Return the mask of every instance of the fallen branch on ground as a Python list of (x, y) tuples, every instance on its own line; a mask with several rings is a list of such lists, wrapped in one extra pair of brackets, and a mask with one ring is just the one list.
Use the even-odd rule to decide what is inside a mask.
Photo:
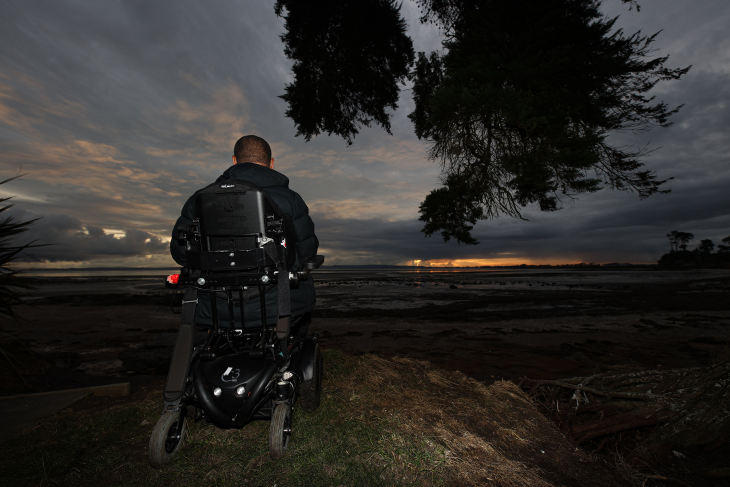
[(593, 376), (554, 380), (523, 379), (520, 383), (528, 385), (533, 398), (544, 395), (543, 405), (557, 416), (562, 429), (580, 443), (603, 436), (648, 426), (659, 425), (644, 438), (642, 445), (647, 450), (668, 448), (679, 449), (701, 448), (711, 450), (725, 443), (730, 437), (730, 396), (727, 392), (730, 387), (730, 360), (706, 367), (664, 370), (656, 370), (617, 374), (602, 373)]

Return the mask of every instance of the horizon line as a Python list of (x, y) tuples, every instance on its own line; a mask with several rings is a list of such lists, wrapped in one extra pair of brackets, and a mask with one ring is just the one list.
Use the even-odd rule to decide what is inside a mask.
[[(559, 264), (523, 264), (501, 265), (463, 266), (450, 266), (444, 265), (434, 266), (430, 266), (378, 264), (354, 264), (350, 265), (346, 264), (322, 265), (320, 269), (329, 268), (397, 268), (420, 269), (478, 269), (501, 268), (538, 267), (609, 267), (632, 266), (656, 266), (659, 264), (653, 263), (624, 263), (613, 262), (609, 263), (591, 263)], [(47, 267), (33, 267), (21, 268), (17, 265), (17, 269), (24, 272), (33, 271), (89, 271), (112, 270), (165, 270), (180, 269), (180, 266), (165, 266), (145, 267), (123, 266), (78, 267), (61, 267), (57, 268)]]

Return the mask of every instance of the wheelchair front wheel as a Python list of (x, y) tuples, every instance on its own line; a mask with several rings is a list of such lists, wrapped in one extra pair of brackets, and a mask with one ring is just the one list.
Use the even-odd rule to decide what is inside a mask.
[(291, 408), (289, 404), (285, 403), (281, 403), (276, 406), (272, 419), (270, 427), (270, 433), (269, 444), (270, 456), (274, 461), (282, 458), (287, 448), (291, 434)]
[(149, 456), (150, 464), (156, 468), (160, 468), (172, 462), (178, 453), (184, 443), (186, 432), (186, 421), (183, 417), (183, 425), (179, 436), (177, 435), (179, 416), (178, 412), (169, 411), (164, 413), (155, 426), (151, 435), (149, 445)]

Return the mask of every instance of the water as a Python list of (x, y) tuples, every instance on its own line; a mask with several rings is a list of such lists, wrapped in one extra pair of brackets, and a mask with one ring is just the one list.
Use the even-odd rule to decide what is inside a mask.
[[(598, 273), (603, 274), (623, 274), (629, 272), (645, 273), (655, 269), (651, 267), (631, 266), (623, 268), (613, 267), (496, 267), (487, 268), (465, 267), (354, 266), (324, 266), (314, 272), (318, 279), (328, 280), (362, 278), (415, 278), (434, 279), (459, 275), (465, 278), (469, 275), (476, 278), (480, 275), (500, 273), (508, 273), (514, 275), (559, 274), (569, 273), (576, 274)], [(23, 270), (30, 276), (49, 277), (130, 277), (150, 276), (157, 277), (180, 272), (180, 267), (130, 268), (117, 267), (99, 268), (90, 268), (44, 269), (40, 268)]]
[(70, 269), (30, 269), (22, 271), (27, 275), (36, 277), (122, 277), (145, 276), (162, 276), (180, 272), (180, 267), (171, 267), (169, 268), (90, 268), (86, 269), (82, 268)]
[[(319, 275), (325, 274), (329, 277), (361, 275), (366, 276), (374, 276), (378, 275), (412, 277), (422, 276), (435, 277), (443, 275), (468, 273), (523, 272), (535, 272), (541, 268), (470, 268), (448, 267), (416, 267), (374, 266), (332, 267), (325, 266), (314, 272)], [(111, 267), (103, 268), (31, 269), (24, 270), (28, 275), (42, 277), (120, 277), (143, 276), (161, 276), (180, 272), (180, 267), (142, 268), (132, 268)], [(560, 269), (563, 273), (566, 269)]]

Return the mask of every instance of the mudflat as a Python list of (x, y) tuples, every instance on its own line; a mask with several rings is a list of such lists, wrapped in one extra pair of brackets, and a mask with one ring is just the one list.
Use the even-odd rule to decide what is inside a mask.
[[(318, 302), (310, 332), (319, 332), (322, 346), (355, 354), (366, 353), (422, 359), (449, 370), (459, 370), (486, 384), (502, 378), (517, 380), (522, 377), (549, 379), (588, 375), (601, 372), (704, 366), (730, 355), (730, 270), (665, 271), (650, 267), (482, 270), (400, 270), (396, 269), (338, 270), (324, 268), (315, 274)], [(43, 278), (29, 305), (16, 310), (27, 322), (3, 324), (2, 348), (12, 354), (26, 379), (22, 382), (11, 368), (4, 368), (0, 393), (54, 390), (131, 380), (133, 388), (165, 378), (180, 317), (170, 311), (172, 292), (164, 288), (164, 276)]]

